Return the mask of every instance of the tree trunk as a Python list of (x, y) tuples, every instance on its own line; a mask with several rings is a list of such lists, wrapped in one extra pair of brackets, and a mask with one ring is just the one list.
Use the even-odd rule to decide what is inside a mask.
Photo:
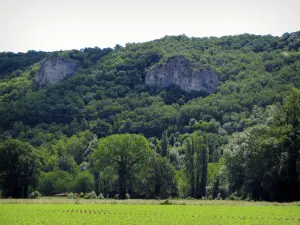
[(296, 130), (293, 130), (292, 133), (291, 138), (292, 142), (290, 147), (288, 147), (287, 154), (287, 173), (288, 177), (287, 182), (287, 188), (286, 192), (288, 200), (289, 201), (293, 201), (298, 200), (298, 182), (297, 165), (298, 151), (299, 145), (298, 143)]
[(206, 196), (206, 187), (207, 181), (208, 165), (207, 150), (207, 146), (204, 146), (206, 147), (202, 149), (202, 172), (200, 188), (201, 188), (201, 196)]
[(195, 184), (194, 161), (194, 149), (193, 140), (190, 138), (188, 138), (187, 141), (187, 170), (189, 177), (190, 191), (190, 195), (191, 197), (195, 197)]
[(201, 194), (201, 190), (200, 186), (201, 188), (200, 183), (200, 172), (198, 168), (197, 167), (196, 176), (196, 188), (195, 192), (196, 198), (200, 198), (202, 197)]
[(119, 166), (119, 198), (122, 199), (126, 199), (126, 194), (127, 180), (126, 171), (126, 167), (125, 163), (123, 163), (121, 162)]
[(200, 179), (201, 175), (202, 161), (201, 149), (197, 149), (196, 152), (196, 179), (195, 183), (196, 188), (195, 192), (196, 198), (200, 198), (202, 197), (201, 192), (201, 184)]
[(162, 157), (165, 157), (167, 155), (168, 151), (168, 138), (167, 134), (168, 135), (166, 131), (164, 131), (162, 136), (161, 143), (161, 151), (160, 153)]
[(155, 197), (159, 197), (160, 195), (160, 191), (161, 185), (160, 184), (156, 184), (155, 187)]
[(22, 191), (22, 187), (21, 189), (18, 185), (17, 187), (14, 187), (12, 191), (9, 193), (7, 197), (20, 198), (22, 198), (22, 193), (23, 195)]
[(100, 193), (100, 173), (99, 172), (95, 172), (94, 174), (95, 188), (95, 192), (97, 195), (97, 197)]
[(28, 184), (25, 184), (23, 188), (23, 198), (28, 198)]
[(192, 157), (191, 164), (190, 173), (190, 177), (191, 193), (191, 197), (195, 197), (195, 184), (194, 165), (193, 159)]

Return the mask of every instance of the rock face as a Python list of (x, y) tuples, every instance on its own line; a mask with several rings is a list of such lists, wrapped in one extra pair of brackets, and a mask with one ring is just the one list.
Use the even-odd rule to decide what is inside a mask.
[(67, 77), (74, 75), (75, 72), (77, 67), (78, 67), (78, 63), (75, 61), (61, 58), (51, 57), (53, 58), (49, 58), (42, 61), (40, 70), (37, 72), (36, 77), (36, 81), (39, 87), (46, 85), (47, 84), (48, 84), (52, 85), (61, 81)]
[(189, 92), (193, 91), (200, 92), (208, 94), (214, 92), (219, 83), (219, 79), (214, 71), (206, 69), (198, 70), (193, 69), (191, 62), (183, 56), (174, 56), (169, 58), (166, 64), (159, 65), (149, 70), (146, 76), (145, 81), (147, 85), (160, 87), (165, 88), (171, 85), (176, 85), (182, 90)]

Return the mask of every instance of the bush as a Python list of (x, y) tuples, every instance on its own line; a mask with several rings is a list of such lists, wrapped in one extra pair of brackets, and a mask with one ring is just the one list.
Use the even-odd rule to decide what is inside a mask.
[(104, 197), (102, 193), (100, 193), (98, 197), (98, 199), (104, 199)]
[(238, 196), (236, 192), (234, 192), (227, 198), (230, 200), (241, 200), (241, 197)]
[(245, 200), (246, 201), (251, 201), (252, 200), (249, 194)]
[(126, 199), (130, 199), (130, 196), (128, 192), (126, 195)]
[(67, 196), (68, 199), (74, 199), (75, 197), (73, 193), (71, 191)]
[(119, 194), (116, 194), (114, 197), (114, 199), (119, 199)]
[(172, 204), (169, 200), (169, 199), (166, 200), (160, 203), (160, 205), (172, 205)]
[(85, 199), (89, 199), (89, 197), (86, 193), (83, 197)]
[(29, 198), (37, 198), (41, 196), (41, 194), (37, 191), (33, 191), (29, 196)]
[(86, 195), (82, 192), (79, 194), (80, 198), (82, 198)]
[(216, 196), (215, 200), (222, 200), (221, 194), (219, 192), (217, 196)]
[(211, 195), (209, 195), (207, 199), (209, 200), (213, 200), (213, 196)]
[(189, 196), (189, 197), (186, 198), (186, 200), (195, 200), (195, 199)]
[(96, 193), (93, 191), (87, 194), (87, 195), (89, 199), (97, 199), (97, 197)]

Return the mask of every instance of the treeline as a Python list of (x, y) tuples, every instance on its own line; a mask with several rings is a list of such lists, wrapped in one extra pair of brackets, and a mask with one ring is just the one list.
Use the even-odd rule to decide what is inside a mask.
[[(11, 52), (3, 53), (5, 52), (0, 53), (0, 79), (8, 78), (9, 77), (11, 78), (12, 75), (17, 77), (18, 76), (31, 65), (40, 61), (47, 56), (46, 52), (29, 51), (26, 53), (18, 53), (16, 54)], [(12, 74), (10, 73), (15, 72)]]
[(170, 137), (167, 132), (163, 132), (161, 140), (155, 139), (147, 140), (143, 135), (131, 134), (116, 134), (98, 140), (90, 131), (83, 132), (59, 142), (50, 149), (36, 149), (29, 144), (15, 139), (8, 139), (0, 148), (0, 182), (2, 193), (5, 197), (27, 197), (29, 190), (38, 190), (45, 195), (51, 195), (68, 192), (85, 193), (93, 191), (97, 194), (106, 197), (131, 198), (166, 198), (170, 197), (214, 198), (245, 199), (276, 201), (289, 201), (298, 200), (300, 196), (299, 186), (300, 182), (300, 159), (299, 155), (300, 143), (299, 129), (300, 125), (300, 90), (295, 89), (285, 100), (284, 106), (273, 105), (268, 125), (256, 125), (232, 136), (227, 145), (223, 146), (224, 153), (217, 163), (209, 163), (211, 156), (211, 145), (215, 145), (216, 140), (212, 133), (196, 132), (175, 137)]

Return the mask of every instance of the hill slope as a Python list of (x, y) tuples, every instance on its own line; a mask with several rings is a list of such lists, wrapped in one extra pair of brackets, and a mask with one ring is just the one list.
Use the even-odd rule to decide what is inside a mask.
[[(0, 135), (3, 140), (13, 138), (28, 142), (45, 155), (47, 159), (47, 166), (43, 169), (44, 173), (60, 170), (76, 175), (89, 162), (87, 150), (96, 137), (100, 138), (114, 134), (129, 133), (142, 134), (151, 141), (151, 146), (159, 153), (163, 147), (164, 130), (167, 137), (167, 150), (169, 161), (177, 174), (177, 193), (183, 196), (190, 195), (188, 189), (192, 187), (183, 185), (188, 182), (182, 174), (186, 169), (186, 138), (196, 133), (206, 137), (208, 149), (208, 187), (214, 197), (220, 192), (224, 196), (236, 191), (239, 196), (243, 194), (243, 187), (218, 187), (219, 172), (224, 164), (223, 154), (230, 146), (227, 141), (235, 138), (235, 133), (254, 126), (273, 126), (275, 114), (282, 107), (283, 101), (291, 92), (292, 88), (300, 88), (300, 32), (285, 34), (281, 37), (261, 36), (246, 34), (233, 36), (202, 38), (190, 38), (184, 35), (178, 36), (170, 36), (144, 43), (130, 43), (123, 47), (118, 45), (113, 49), (86, 48), (81, 50), (74, 50), (48, 53), (40, 52), (29, 52), (24, 54), (0, 53)], [(147, 85), (145, 81), (147, 75), (155, 68), (162, 68), (173, 56), (182, 57), (192, 65), (195, 71), (210, 71), (217, 76), (218, 84), (211, 92), (188, 92), (176, 85), (160, 86)], [(41, 61), (44, 57), (75, 61), (79, 66), (74, 74), (56, 83), (42, 86), (36, 82), (36, 76), (41, 66)], [(245, 191), (246, 195), (250, 195), (254, 198), (277, 199), (270, 194), (256, 196), (255, 193)], [(131, 194), (138, 196), (143, 195), (137, 191), (132, 187)], [(106, 190), (101, 191), (115, 193), (116, 189)]]

